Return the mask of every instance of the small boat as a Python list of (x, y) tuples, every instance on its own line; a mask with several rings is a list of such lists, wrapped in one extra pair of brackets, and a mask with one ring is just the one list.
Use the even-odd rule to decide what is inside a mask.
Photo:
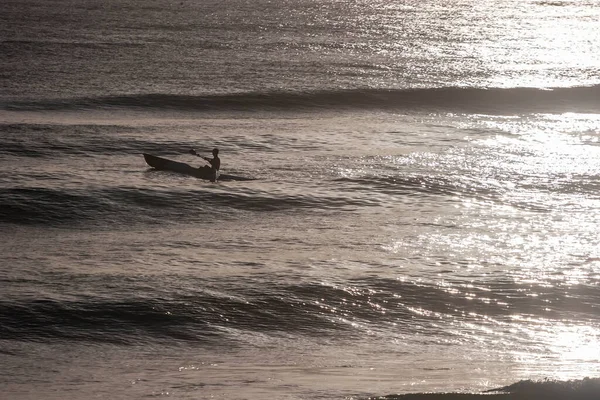
[[(142, 153), (147, 164), (157, 170), (164, 170), (183, 174), (206, 180), (212, 180), (212, 172), (210, 168), (202, 168), (204, 167), (197, 168), (185, 163), (170, 160), (145, 153)], [(225, 174), (219, 174), (217, 180), (220, 181), (243, 181), (254, 180), (254, 178), (243, 177)]]

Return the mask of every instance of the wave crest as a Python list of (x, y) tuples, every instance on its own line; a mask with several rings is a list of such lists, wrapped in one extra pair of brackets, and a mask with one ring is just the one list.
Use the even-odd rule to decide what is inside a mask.
[(362, 89), (307, 92), (255, 92), (207, 95), (147, 94), (138, 94), (56, 100), (24, 101), (6, 103), (2, 105), (2, 109), (15, 111), (36, 110), (72, 110), (118, 108), (147, 110), (171, 110), (205, 112), (230, 111), (298, 111), (364, 109), (401, 110), (436, 109), (459, 112), (509, 113), (522, 112), (600, 112), (600, 85), (592, 86), (543, 89), (535, 88), (467, 88), (455, 87), (412, 89)]
[(540, 399), (549, 400), (596, 400), (600, 391), (600, 378), (584, 378), (579, 380), (559, 381), (561, 380), (545, 380), (541, 381), (523, 380), (502, 388), (494, 389), (481, 393), (423, 393), (399, 395), (392, 395), (377, 397), (377, 399), (384, 400), (536, 400)]

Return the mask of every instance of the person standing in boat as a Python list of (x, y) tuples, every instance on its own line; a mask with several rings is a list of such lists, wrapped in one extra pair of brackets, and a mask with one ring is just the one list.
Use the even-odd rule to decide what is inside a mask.
[(218, 157), (219, 151), (217, 147), (212, 150), (213, 159), (201, 156), (194, 151), (195, 155), (202, 158), (211, 164), (210, 166), (206, 165), (207, 166), (200, 167), (210, 171), (211, 182), (215, 182), (218, 178), (220, 167), (220, 158)]

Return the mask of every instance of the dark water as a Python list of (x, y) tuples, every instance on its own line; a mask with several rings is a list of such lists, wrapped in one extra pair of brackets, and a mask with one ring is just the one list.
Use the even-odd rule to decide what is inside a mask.
[(155, 94), (128, 95), (114, 96), (33, 101), (18, 101), (3, 104), (6, 111), (74, 111), (79, 110), (124, 108), (136, 110), (163, 110), (200, 112), (233, 111), (260, 112), (271, 111), (308, 112), (321, 111), (382, 110), (402, 112), (413, 111), (424, 111), (504, 114), (541, 112), (546, 113), (562, 113), (566, 112), (595, 113), (600, 109), (600, 90), (598, 86), (539, 89), (535, 88), (517, 88), (507, 89), (451, 87), (420, 89), (365, 89), (306, 92), (251, 92), (230, 94), (197, 96), (187, 95)]

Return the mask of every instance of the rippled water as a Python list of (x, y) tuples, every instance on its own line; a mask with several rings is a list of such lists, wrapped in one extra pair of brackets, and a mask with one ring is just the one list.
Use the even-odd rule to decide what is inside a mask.
[[(3, 91), (0, 95), (0, 281), (0, 380), (10, 398), (138, 398), (157, 395), (178, 398), (358, 398), (420, 392), (476, 392), (506, 386), (513, 392), (528, 390), (527, 379), (550, 379), (544, 384), (533, 384), (532, 398), (573, 391), (587, 400), (597, 389), (598, 366), (600, 253), (598, 243), (600, 166), (597, 34), (598, 5), (587, 2), (329, 2), (144, 2), (77, 2), (5, 2), (0, 6)], [(146, 166), (142, 152), (200, 166), (190, 147), (207, 156), (215, 145), (221, 149), (223, 172), (257, 179), (215, 184)]]

